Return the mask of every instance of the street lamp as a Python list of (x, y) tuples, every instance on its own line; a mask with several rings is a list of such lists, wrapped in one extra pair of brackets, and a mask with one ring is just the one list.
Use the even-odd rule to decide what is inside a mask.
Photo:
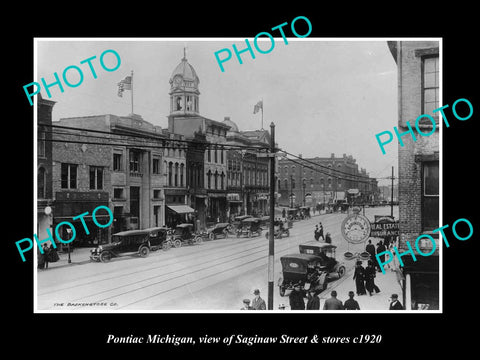
[(304, 178), (302, 181), (302, 190), (303, 202), (303, 206), (305, 206), (305, 193), (306, 183)]
[[(71, 263), (70, 250), (70, 242), (68, 242), (68, 263)], [(68, 235), (69, 241), (70, 239), (72, 234), (72, 230), (71, 228), (67, 228), (66, 230)]]

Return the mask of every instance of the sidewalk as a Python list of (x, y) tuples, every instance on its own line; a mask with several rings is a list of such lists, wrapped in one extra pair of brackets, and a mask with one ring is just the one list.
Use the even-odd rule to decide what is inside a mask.
[(355, 295), (354, 298), (359, 304), (361, 310), (388, 310), (390, 302), (389, 300), (390, 296), (394, 293), (398, 295), (399, 300), (403, 299), (403, 294), (401, 286), (398, 280), (398, 276), (395, 270), (386, 269), (385, 275), (381, 272), (376, 272), (375, 284), (380, 288), (380, 293), (373, 293), (372, 296), (368, 295), (356, 295), (356, 290), (355, 281), (352, 279), (353, 275), (353, 269), (347, 273), (345, 279), (326, 291), (320, 297), (320, 310), (322, 310), (325, 300), (330, 297), (330, 293), (333, 289), (337, 291), (337, 298), (343, 302), (349, 298), (348, 295), (348, 291), (354, 291)]
[(70, 257), (71, 263), (68, 263), (68, 252), (56, 251), (59, 256), (59, 260), (53, 263), (49, 262), (48, 265), (48, 269), (36, 269), (39, 271), (47, 271), (55, 268), (59, 268), (74, 265), (78, 265), (85, 264), (90, 262), (90, 250), (93, 248), (76, 248), (70, 252)]

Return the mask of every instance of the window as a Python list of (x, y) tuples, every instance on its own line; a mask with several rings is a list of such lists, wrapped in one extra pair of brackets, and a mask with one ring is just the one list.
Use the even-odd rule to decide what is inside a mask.
[(45, 128), (41, 127), (38, 131), (38, 137), (37, 141), (38, 153), (37, 155), (40, 157), (44, 157), (46, 156), (45, 145)]
[(208, 189), (211, 189), (211, 173), (210, 169), (207, 173), (207, 185)]
[(38, 169), (37, 180), (37, 187), (38, 191), (37, 194), (37, 198), (42, 199), (46, 198), (46, 186), (45, 188), (46, 182), (46, 173), (45, 168), (41, 167)]
[(218, 189), (218, 175), (219, 175), (217, 171), (215, 171), (214, 178), (214, 189)]
[(184, 185), (184, 164), (182, 164), (184, 163), (180, 164), (180, 184), (179, 184), (182, 188)]
[(211, 162), (211, 149), (208, 149), (207, 152), (207, 157), (208, 157), (207, 161), (210, 162)]
[(68, 189), (76, 189), (77, 187), (77, 166), (76, 164), (72, 164), (62, 163), (61, 166), (61, 188)]
[(113, 195), (114, 199), (124, 199), (124, 189), (122, 188), (114, 188), (114, 193)]
[(173, 164), (174, 163), (170, 162), (168, 164), (168, 186), (172, 186), (172, 180), (173, 168)]
[[(423, 113), (431, 115), (438, 121), (438, 112), (432, 113), (433, 110), (439, 107), (439, 57), (424, 57), (423, 60)], [(430, 120), (425, 119), (425, 124), (430, 124)]]
[(178, 186), (178, 182), (179, 174), (178, 175), (179, 168), (179, 164), (177, 163), (175, 163), (175, 167), (174, 182), (174, 186)]
[(153, 198), (156, 199), (160, 199), (161, 197), (161, 190), (157, 189), (154, 189), (153, 192)]
[(225, 175), (222, 171), (221, 176), (221, 188), (223, 191), (224, 187), (224, 181)]
[(113, 171), (122, 171), (123, 169), (123, 154), (121, 153), (114, 153), (113, 156)]
[(160, 159), (158, 158), (153, 158), (152, 165), (152, 170), (153, 174), (160, 174)]
[(218, 161), (218, 151), (215, 147), (214, 154), (214, 162), (217, 163)]
[(287, 189), (288, 189), (288, 179), (284, 179), (284, 188)]
[(221, 160), (221, 164), (225, 163), (224, 162), (224, 152), (222, 148), (220, 151)]
[(90, 189), (93, 190), (98, 190), (103, 189), (103, 168), (101, 167), (94, 166), (90, 166)]
[(423, 196), (422, 223), (424, 231), (432, 230), (438, 228), (439, 224), (439, 161), (423, 162)]

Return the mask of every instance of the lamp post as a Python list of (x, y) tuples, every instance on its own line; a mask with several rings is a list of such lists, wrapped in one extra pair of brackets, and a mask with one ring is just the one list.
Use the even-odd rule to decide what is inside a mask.
[(268, 310), (273, 310), (273, 304), (274, 278), (274, 221), (275, 205), (274, 201), (275, 191), (275, 151), (276, 153), (275, 144), (275, 126), (273, 122), (270, 124), (271, 132), (270, 160), (270, 211), (269, 242), (268, 265)]
[[(70, 241), (68, 244), (68, 263), (71, 263), (70, 248)], [(68, 235), (69, 241), (70, 239), (72, 234), (72, 230), (71, 228), (67, 228), (66, 230)]]

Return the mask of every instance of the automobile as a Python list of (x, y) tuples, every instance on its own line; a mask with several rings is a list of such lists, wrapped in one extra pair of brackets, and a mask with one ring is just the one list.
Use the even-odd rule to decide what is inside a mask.
[(344, 276), (346, 272), (346, 268), (344, 264), (336, 260), (335, 253), (336, 247), (335, 245), (314, 241), (299, 245), (299, 253), (282, 256), (280, 259), (282, 267), (282, 276), (278, 279), (279, 292), (281, 296), (285, 296), (286, 292), (293, 289), (294, 286), (298, 284), (302, 288), (307, 290), (313, 287), (317, 293), (324, 291), (327, 287), (328, 283), (339, 279)]
[(193, 224), (189, 223), (183, 223), (176, 226), (175, 228), (171, 233), (170, 238), (172, 245), (176, 248), (178, 248), (185, 244), (189, 245), (198, 244), (202, 243), (203, 239), (201, 235), (194, 232), (194, 228)]
[[(290, 234), (289, 229), (289, 228), (284, 226), (286, 225), (280, 220), (275, 220), (274, 223), (274, 238), (281, 238), (284, 236), (289, 237)], [(265, 236), (268, 240), (269, 238), (269, 232), (268, 230), (265, 234)]]
[(164, 227), (154, 227), (141, 230), (129, 230), (120, 232), (112, 235), (112, 239), (111, 243), (100, 245), (90, 251), (90, 259), (94, 261), (108, 262), (113, 257), (118, 257), (124, 254), (137, 254), (143, 257), (147, 257), (151, 251), (154, 251), (159, 249), (168, 250), (172, 246), (168, 239), (167, 234), (168, 229)]
[(259, 218), (260, 220), (260, 225), (264, 231), (265, 230), (268, 229), (270, 224), (270, 216), (263, 216)]
[(249, 237), (251, 237), (255, 235), (260, 236), (262, 232), (261, 223), (260, 219), (256, 218), (246, 218), (241, 221), (241, 223), (239, 226), (236, 231), (237, 238), (245, 235)]
[(252, 216), (250, 215), (239, 215), (241, 216), (236, 216), (231, 223), (230, 232), (236, 233), (236, 230), (241, 226), (241, 222), (246, 219), (248, 218), (252, 218)]
[(231, 225), (230, 223), (218, 223), (213, 226), (207, 229), (205, 233), (201, 234), (205, 237), (211, 240), (215, 240), (216, 238), (221, 237), (228, 238), (229, 230), (229, 229)]

